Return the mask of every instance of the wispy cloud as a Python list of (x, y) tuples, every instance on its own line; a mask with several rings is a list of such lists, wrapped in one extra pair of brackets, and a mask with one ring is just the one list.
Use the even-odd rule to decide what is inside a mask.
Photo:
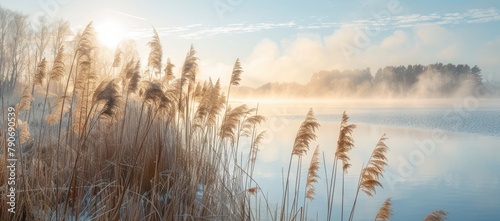
[[(283, 28), (291, 28), (296, 26), (295, 22), (291, 21), (290, 22), (278, 23), (258, 23), (252, 24), (238, 23), (230, 24), (223, 26), (208, 27), (201, 24), (195, 24), (186, 26), (168, 27), (163, 27), (157, 28), (158, 34), (161, 36), (173, 36), (185, 39), (197, 39), (206, 38), (223, 35), (236, 34), (257, 32), (267, 30)], [(137, 38), (152, 36), (152, 31), (149, 29), (144, 29), (142, 28), (129, 32), (129, 36)]]
[(110, 10), (114, 13), (118, 14), (132, 18), (146, 21), (147, 19), (142, 17), (131, 15), (133, 14), (129, 14), (127, 13), (114, 10)]
[(363, 19), (339, 23), (325, 21), (325, 19), (299, 26), (298, 29), (313, 29), (336, 28), (347, 26), (367, 27), (383, 29), (404, 28), (419, 26), (424, 24), (433, 25), (452, 25), (461, 24), (480, 23), (484, 23), (500, 21), (500, 14), (497, 8), (489, 8), (485, 9), (471, 9), (464, 12), (458, 12), (442, 14), (433, 13), (427, 14), (413, 14), (379, 18), (380, 19)]
[[(380, 30), (385, 30), (401, 28), (409, 28), (424, 25), (448, 25), (471, 24), (494, 22), (500, 21), (500, 14), (497, 8), (488, 8), (484, 9), (471, 9), (464, 12), (452, 12), (441, 14), (434, 13), (426, 14), (417, 14), (399, 15), (390, 17), (372, 18), (366, 18), (344, 22), (334, 21), (327, 17), (319, 17), (313, 16), (306, 20), (272, 23), (255, 23), (251, 24), (243, 23), (235, 23), (222, 26), (205, 26), (201, 24), (194, 24), (186, 26), (170, 27), (161, 27), (157, 29), (160, 36), (171, 36), (186, 39), (198, 39), (209, 38), (217, 36), (259, 32), (267, 30), (316, 30), (333, 29), (343, 27), (363, 27)], [(140, 38), (143, 37), (148, 37), (152, 35), (151, 29), (136, 29), (130, 33), (131, 36)], [(133, 16), (121, 12), (117, 12), (129, 16)], [(141, 19), (141, 17), (136, 18)]]
[(217, 27), (207, 28), (200, 30), (195, 31), (181, 35), (178, 37), (189, 39), (197, 39), (206, 37), (210, 37), (227, 34), (232, 34), (249, 33), (281, 28), (291, 28), (297, 25), (292, 21), (291, 22), (281, 23), (267, 23), (245, 24), (235, 24), (224, 26)]

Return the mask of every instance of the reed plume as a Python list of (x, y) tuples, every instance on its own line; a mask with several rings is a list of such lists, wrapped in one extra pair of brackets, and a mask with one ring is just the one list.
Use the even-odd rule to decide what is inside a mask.
[(207, 121), (207, 125), (215, 125), (216, 123), (217, 117), (221, 112), (224, 106), (225, 102), (225, 96), (219, 91), (221, 91), (220, 80), (217, 80), (210, 93), (209, 98), (209, 102), (211, 102), (208, 109)]
[(264, 116), (256, 114), (245, 119), (243, 123), (241, 136), (246, 137), (250, 137), (252, 134), (253, 129), (257, 126), (266, 121), (266, 119)]
[(250, 162), (254, 163), (257, 157), (257, 154), (259, 150), (259, 146), (262, 142), (265, 137), (266, 133), (266, 131), (262, 131), (256, 136), (252, 144), (251, 149), (251, 153)]
[(168, 103), (170, 102), (168, 98), (165, 95), (159, 83), (155, 83), (148, 81), (142, 81), (141, 83), (142, 85), (139, 91), (139, 95), (142, 97), (144, 102), (148, 104), (152, 105), (158, 109), (162, 109), (167, 107)]
[(157, 71), (156, 73), (160, 72), (161, 70), (161, 64), (163, 52), (162, 51), (162, 46), (157, 32), (155, 28), (153, 28), (153, 32), (154, 32), (153, 36), (150, 42), (148, 42), (149, 48), (150, 46), (150, 51), (148, 59), (148, 67), (152, 67), (153, 71)]
[(378, 186), (383, 187), (381, 183), (378, 181), (380, 176), (383, 176), (384, 167), (387, 165), (387, 159), (385, 155), (388, 150), (388, 148), (385, 143), (386, 138), (384, 134), (380, 139), (377, 144), (370, 158), (368, 165), (362, 170), (361, 175), (361, 181), (360, 186), (362, 191), (366, 193), (368, 196), (372, 196), (376, 192), (374, 187)]
[(255, 115), (249, 117), (244, 120), (242, 128), (240, 130), (242, 131), (240, 136), (245, 137), (251, 137), (252, 140), (250, 150), (248, 163), (247, 167), (249, 168), (249, 173), (252, 177), (255, 163), (259, 149), (259, 145), (263, 140), (266, 134), (266, 130), (256, 134), (256, 127), (267, 120), (264, 116), (258, 114), (258, 104), (256, 109), (255, 107)]
[(34, 82), (33, 82), (35, 86), (38, 85), (40, 85), (41, 86), (46, 75), (46, 60), (44, 57), (39, 63), (37, 66), (36, 72), (34, 78)]
[(349, 219), (351, 221), (353, 217), (358, 196), (360, 190), (364, 192), (369, 196), (373, 196), (376, 191), (376, 187), (378, 186), (383, 188), (382, 184), (379, 181), (379, 177), (383, 175), (384, 168), (387, 164), (387, 159), (385, 155), (388, 150), (388, 148), (385, 143), (386, 138), (384, 134), (379, 140), (369, 159), (367, 166), (362, 169), (361, 172), (355, 197), (354, 200)]
[(241, 78), (241, 74), (243, 71), (239, 58), (238, 58), (235, 63), (233, 69), (231, 77), (230, 85), (238, 86), (240, 84)]
[(392, 215), (393, 211), (392, 210), (392, 205), (391, 198), (387, 198), (389, 199), (386, 199), (381, 207), (378, 212), (376, 216), (375, 221), (388, 221)]
[(129, 79), (127, 90), (127, 93), (133, 93), (137, 91), (140, 79), (141, 79), (140, 70), (140, 61), (137, 61), (134, 67), (134, 68), (129, 69), (129, 70), (127, 73), (127, 79)]
[(243, 105), (237, 107), (233, 109), (229, 108), (223, 120), (221, 125), (220, 134), (221, 138), (231, 140), (231, 142), (234, 146), (234, 140), (237, 134), (236, 135), (236, 130), (240, 122), (241, 118), (242, 118), (255, 110), (249, 109), (247, 105), (243, 103)]
[(17, 124), (20, 130), (19, 133), (19, 140), (20, 144), (24, 144), (30, 137), (30, 133), (29, 126), (28, 122), (23, 122), (23, 121), (18, 119), (17, 122)]
[(427, 215), (424, 219), (424, 221), (443, 221), (447, 219), (448, 212), (443, 210), (436, 210)]
[[(241, 78), (241, 74), (243, 71), (239, 58), (235, 61), (235, 62), (231, 76), (230, 83), (228, 87), (226, 102), (226, 107), (228, 107), (229, 103), (229, 98), (231, 90), (231, 86), (237, 86), (240, 84)], [(227, 108), (226, 111), (227, 113)]]
[(172, 103), (173, 104), (169, 107), (171, 108), (170, 110), (172, 114), (175, 114), (176, 109), (178, 106), (179, 105), (174, 105), (175, 103), (173, 102), (179, 101), (180, 93), (179, 95), (180, 85), (180, 79), (178, 79), (171, 85), (174, 87), (170, 87), (165, 91), (165, 95)]
[[(75, 86), (75, 90), (79, 95), (83, 95), (84, 91), (85, 92), (91, 91), (93, 87), (94, 88), (97, 81), (98, 77), (94, 70), (93, 69), (93, 61), (91, 58), (89, 58), (79, 61), (79, 65), (78, 69), (79, 73), (77, 77)], [(87, 97), (89, 95), (85, 95), (83, 98)]]
[(347, 169), (351, 166), (349, 162), (350, 158), (348, 153), (354, 146), (354, 141), (352, 137), (352, 133), (356, 126), (355, 124), (348, 124), (349, 118), (345, 110), (342, 117), (335, 155), (333, 167), (331, 176), (330, 181), (330, 186), (327, 185), (328, 187), (327, 201), (329, 206), (327, 212), (329, 221), (331, 219), (332, 207), (334, 199), (336, 182), (337, 171), (338, 165), (338, 160), (342, 161), (342, 189), (341, 220), (343, 220), (344, 210), (344, 176), (347, 172)]
[[(60, 116), (66, 112), (70, 109), (70, 105), (68, 101), (62, 102), (70, 97), (68, 96), (60, 96), (55, 100), (54, 104), (53, 111), (47, 118), (47, 122), (51, 125), (53, 125), (59, 121)], [(64, 104), (64, 108), (63, 106)]]
[(77, 51), (80, 55), (89, 55), (95, 48), (95, 31), (93, 26), (93, 22), (90, 22), (86, 27), (83, 32), (79, 38), (78, 46)]
[(309, 168), (308, 167), (308, 172), (306, 184), (306, 191), (305, 198), (309, 199), (310, 201), (314, 200), (315, 192), (314, 182), (315, 183), (317, 183), (319, 177), (318, 173), (319, 167), (319, 146), (317, 146), (312, 157)]
[(176, 65), (172, 64), (170, 58), (167, 58), (167, 61), (166, 66), (164, 72), (165, 72), (165, 76), (163, 80), (164, 82), (168, 84), (168, 82), (169, 82), (175, 78), (173, 73), (173, 69), (175, 66)]
[(194, 101), (198, 102), (202, 99), (204, 94), (203, 93), (203, 87), (205, 86), (200, 83), (202, 82), (197, 82), (196, 86), (193, 93), (193, 97)]
[(102, 81), (95, 91), (93, 96), (93, 100), (95, 104), (102, 102), (106, 102), (100, 113), (100, 116), (113, 117), (115, 114), (121, 101), (119, 79), (108, 80)]
[(95, 33), (92, 22), (87, 25), (80, 38), (77, 51), (79, 55), (77, 62), (77, 69), (78, 73), (76, 77), (76, 81), (74, 87), (74, 95), (78, 95), (75, 111), (73, 113), (74, 119), (72, 127), (75, 132), (80, 133), (85, 127), (87, 118), (91, 111), (89, 107), (91, 104), (91, 95), (92, 95), (97, 83), (97, 75), (94, 68), (95, 62), (93, 58), (94, 56), (95, 48), (94, 44), (96, 40), (95, 37)]
[(29, 85), (25, 87), (23, 91), (19, 102), (16, 106), (16, 110), (19, 112), (26, 111), (24, 110), (29, 110), (31, 107), (31, 103), (33, 99), (30, 86)]
[[(97, 76), (94, 70), (94, 62), (93, 58), (95, 49), (96, 49), (95, 44), (96, 39), (95, 35), (95, 31), (93, 27), (93, 23), (91, 21), (84, 30), (80, 37), (77, 51), (79, 54), (77, 64), (78, 75), (76, 76), (75, 90), (82, 96), (83, 91), (91, 89), (89, 86), (95, 84), (97, 80)], [(88, 92), (85, 97), (90, 96)]]
[(305, 155), (309, 149), (309, 143), (317, 137), (315, 133), (316, 129), (321, 125), (315, 120), (313, 109), (311, 108), (308, 112), (308, 113), (305, 119), (302, 123), (296, 135), (293, 147), (292, 155), (302, 156)]
[(116, 68), (120, 66), (121, 65), (122, 55), (122, 50), (119, 48), (118, 47), (115, 51), (114, 58), (112, 65), (112, 67)]
[(352, 133), (356, 126), (355, 124), (348, 124), (349, 117), (348, 116), (344, 110), (342, 117), (341, 126), (341, 128), (339, 134), (337, 145), (336, 153), (335, 153), (338, 159), (342, 161), (343, 163), (342, 170), (343, 168), (344, 173), (346, 173), (348, 168), (351, 166), (349, 162), (350, 158), (347, 153), (354, 147), (354, 141), (352, 137)]
[[(201, 91), (201, 99), (199, 103), (198, 107), (195, 113), (195, 117), (194, 117), (196, 125), (201, 126), (206, 120), (206, 115), (207, 117), (209, 111), (212, 104), (211, 99), (213, 99), (212, 95), (214, 94), (212, 92), (215, 88), (210, 78), (209, 81), (204, 83), (204, 85)], [(175, 84), (178, 85), (180, 84)]]
[(64, 75), (65, 71), (64, 56), (64, 46), (61, 45), (54, 60), (54, 62), (50, 75), (50, 79), (55, 81), (59, 81)]
[(191, 45), (190, 49), (186, 56), (184, 63), (182, 67), (181, 84), (181, 86), (185, 84), (187, 80), (194, 82), (195, 82), (196, 78), (196, 74), (198, 67), (198, 62), (197, 64), (198, 59), (196, 56), (196, 50), (195, 50), (193, 45)]
[(132, 76), (133, 70), (135, 63), (133, 59), (131, 59), (123, 65), (120, 71), (119, 76), (124, 79), (128, 79)]
[[(289, 163), (285, 186), (281, 208), (280, 220), (285, 220), (285, 207), (288, 202), (287, 197), (289, 190), (289, 181), (290, 173), (293, 157), (294, 155), (298, 156), (299, 160), (297, 167), (297, 175), (295, 187), (295, 193), (299, 192), (298, 191), (298, 183), (300, 180), (299, 174), (302, 156), (306, 154), (309, 149), (309, 145), (311, 141), (316, 139), (315, 131), (320, 125), (315, 119), (312, 107), (308, 112), (305, 119), (301, 124), (297, 133), (295, 139), (292, 152), (290, 158)], [(295, 206), (296, 193), (292, 204), (292, 211)]]

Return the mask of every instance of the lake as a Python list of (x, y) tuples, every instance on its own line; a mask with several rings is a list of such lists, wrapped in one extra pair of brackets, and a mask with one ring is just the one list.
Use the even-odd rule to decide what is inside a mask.
[[(317, 119), (321, 126), (316, 134), (319, 138), (311, 144), (307, 156), (303, 157), (301, 174), (302, 180), (300, 190), (304, 190), (305, 179), (312, 154), (317, 144), (324, 154), (328, 171), (332, 169), (332, 161), (336, 146), (342, 112), (346, 110), (351, 122), (358, 126), (353, 132), (355, 147), (350, 153), (352, 166), (345, 178), (345, 213), (347, 218), (352, 206), (361, 166), (366, 163), (379, 138), (385, 133), (388, 138), (386, 143), (390, 150), (387, 155), (389, 164), (380, 181), (385, 188), (378, 188), (375, 197), (369, 197), (360, 192), (354, 220), (373, 220), (382, 204), (387, 198), (392, 197), (393, 209), (392, 220), (422, 220), (429, 213), (435, 210), (445, 210), (449, 212), (448, 220), (497, 220), (500, 215), (500, 141), (500, 101), (491, 99), (476, 99), (471, 97), (446, 100), (306, 100), (265, 100), (259, 102), (259, 113), (267, 117), (267, 123), (262, 125), (262, 129), (267, 130), (267, 136), (260, 148), (255, 170), (254, 177), (262, 188), (262, 193), (267, 195), (273, 210), (282, 198), (282, 170), (286, 171), (296, 133), (309, 108), (313, 108)], [(317, 194), (313, 202), (308, 202), (309, 220), (325, 220), (327, 205), (323, 158), (320, 156), (321, 163), (319, 173), (321, 177), (315, 186)], [(336, 188), (333, 216), (333, 220), (340, 220), (340, 188)], [(257, 101), (247, 100), (243, 102), (256, 107)], [(303, 195), (301, 191), (298, 206), (302, 205)], [(291, 166), (293, 175), (295, 166)]]

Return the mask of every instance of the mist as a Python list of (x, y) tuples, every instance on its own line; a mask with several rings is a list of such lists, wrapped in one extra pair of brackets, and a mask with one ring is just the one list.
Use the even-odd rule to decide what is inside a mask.
[(484, 82), (481, 74), (481, 70), (478, 66), (471, 67), (465, 64), (447, 64), (437, 63), (428, 65), (388, 66), (373, 72), (368, 68), (363, 69), (322, 71), (312, 74), (308, 82), (302, 84), (295, 82), (288, 83), (274, 82), (270, 82), (256, 88), (244, 87), (235, 89), (236, 96), (247, 97), (276, 97), (303, 98), (307, 97), (326, 98), (439, 98), (454, 98), (468, 96), (498, 96), (498, 86), (488, 82)]

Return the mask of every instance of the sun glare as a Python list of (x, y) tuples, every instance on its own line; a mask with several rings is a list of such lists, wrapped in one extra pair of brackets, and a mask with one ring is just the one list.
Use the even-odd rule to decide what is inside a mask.
[(120, 22), (116, 20), (106, 20), (102, 22), (101, 22), (96, 25), (96, 30), (97, 36), (99, 40), (103, 45), (112, 49), (113, 49), (117, 46), (119, 42), (125, 38), (126, 32), (126, 27)]

